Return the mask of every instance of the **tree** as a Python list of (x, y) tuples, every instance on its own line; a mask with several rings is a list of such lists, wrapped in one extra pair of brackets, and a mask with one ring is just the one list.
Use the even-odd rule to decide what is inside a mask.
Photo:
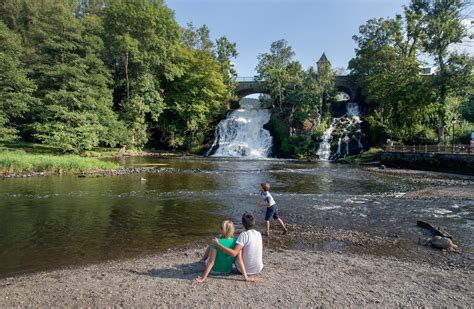
[(48, 144), (60, 147), (63, 151), (74, 152), (92, 149), (102, 142), (113, 146), (115, 141), (107, 134), (107, 123), (115, 119), (112, 109), (112, 97), (109, 87), (110, 83), (109, 74), (104, 65), (97, 54), (100, 50), (101, 41), (91, 30), (87, 31), (81, 21), (74, 17), (70, 9), (58, 3), (51, 6), (46, 6), (40, 11), (38, 20), (33, 29), (30, 38), (36, 49), (28, 61), (32, 68), (31, 76), (36, 82), (38, 86), (35, 96), (42, 101), (34, 110), (34, 134), (36, 138)]
[(35, 89), (35, 85), (27, 76), (27, 71), (21, 62), (19, 57), (23, 52), (18, 36), (7, 28), (5, 24), (0, 21), (0, 141), (13, 141), (18, 139), (18, 129), (21, 125), (21, 119), (31, 106), (34, 101), (32, 94)]
[(416, 57), (418, 49), (419, 32), (412, 29), (420, 22), (414, 19), (415, 13), (411, 13), (413, 8), (405, 8), (405, 14), (409, 14), (404, 23), (402, 16), (398, 16), (394, 19), (371, 19), (359, 29), (360, 34), (353, 37), (357, 44), (356, 57), (350, 60), (349, 67), (352, 75), (362, 89), (371, 107), (371, 111), (367, 119), (378, 135), (376, 143), (381, 143), (387, 136), (393, 139), (410, 140), (417, 134), (412, 129), (416, 123), (422, 127), (427, 125), (431, 120), (425, 112), (429, 108), (430, 94), (427, 81), (420, 74), (420, 64)]
[[(165, 140), (168, 146), (174, 148), (183, 147), (190, 149), (202, 144), (209, 133), (214, 130), (213, 124), (217, 118), (223, 114), (223, 103), (228, 94), (228, 89), (225, 84), (222, 69), (214, 55), (214, 51), (208, 49), (208, 36), (197, 35), (202, 31), (197, 30), (194, 36), (191, 32), (193, 28), (187, 27), (187, 36), (184, 36), (179, 59), (179, 63), (183, 68), (184, 74), (167, 84), (166, 91), (167, 95), (165, 98), (166, 108), (159, 122), (163, 140)], [(189, 40), (189, 38), (196, 38), (196, 40)]]
[(106, 31), (105, 40), (108, 47), (107, 54), (107, 63), (114, 73), (114, 100), (120, 111), (121, 119), (124, 120), (130, 133), (130, 147), (135, 148), (141, 148), (149, 139), (148, 129), (154, 126), (165, 108), (163, 84), (176, 78), (183, 74), (182, 67), (177, 66), (175, 59), (178, 55), (178, 44), (180, 37), (180, 31), (172, 12), (160, 1), (139, 1), (125, 0), (111, 2), (109, 7), (105, 9), (104, 23)]
[(471, 95), (470, 99), (464, 103), (461, 107), (461, 113), (463, 118), (470, 122), (474, 123), (474, 95)]
[(335, 88), (335, 73), (332, 68), (329, 62), (325, 63), (321, 63), (318, 67), (316, 78), (319, 92), (320, 103), (318, 105), (318, 109), (321, 115), (324, 116), (324, 113), (328, 111), (327, 102), (334, 99), (336, 93)]
[(283, 111), (284, 92), (291, 78), (290, 74), (288, 72), (288, 68), (294, 55), (294, 53), (288, 44), (287, 41), (282, 39), (271, 44), (270, 53), (260, 54), (258, 57), (258, 64), (256, 68), (258, 75), (257, 80), (264, 82), (267, 89), (270, 94), (278, 103), (280, 111)]
[[(467, 73), (458, 71), (454, 68), (461, 62), (467, 61), (459, 58), (468, 58), (468, 55), (455, 55), (448, 49), (452, 44), (461, 42), (467, 35), (466, 30), (462, 24), (461, 11), (465, 4), (460, 0), (439, 0), (435, 1), (414, 1), (420, 4), (420, 8), (423, 13), (424, 29), (426, 35), (426, 39), (423, 45), (426, 52), (433, 57), (436, 64), (439, 68), (433, 81), (433, 86), (438, 97), (438, 143), (444, 142), (445, 137), (447, 102), (448, 96), (456, 89), (471, 87), (472, 85), (463, 78), (459, 79), (457, 74), (465, 75)], [(454, 81), (464, 81), (461, 85)], [(472, 70), (467, 72), (472, 75)]]
[(235, 90), (237, 86), (236, 77), (237, 79), (237, 73), (231, 60), (234, 59), (238, 56), (237, 50), (236, 43), (232, 43), (224, 36), (216, 40), (216, 59), (219, 65), (221, 74), (223, 77), (223, 81), (227, 88), (227, 99), (233, 99), (235, 95)]

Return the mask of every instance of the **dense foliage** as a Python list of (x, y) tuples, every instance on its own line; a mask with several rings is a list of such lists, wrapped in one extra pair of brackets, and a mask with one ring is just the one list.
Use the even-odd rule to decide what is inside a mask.
[[(160, 0), (0, 0), (0, 142), (40, 142), (69, 152), (82, 153), (100, 146), (140, 149), (144, 147), (182, 149), (199, 152), (208, 144), (217, 123), (225, 114), (229, 102), (235, 100), (236, 73), (231, 60), (237, 56), (236, 45), (224, 37), (211, 41), (208, 27), (179, 27), (172, 11)], [(401, 15), (391, 18), (370, 19), (353, 38), (357, 45), (356, 54), (349, 64), (352, 76), (361, 89), (368, 113), (364, 118), (368, 124), (373, 144), (383, 144), (388, 139), (406, 143), (439, 143), (450, 141), (457, 124), (459, 139), (467, 138), (468, 129), (474, 129), (473, 58), (457, 52), (451, 46), (464, 40), (467, 34), (462, 22), (463, 0), (412, 0)], [(263, 85), (261, 92), (271, 95), (264, 102), (273, 112), (269, 126), (274, 136), (276, 154), (286, 156), (306, 156), (315, 153), (324, 130), (330, 125), (335, 91), (335, 72), (324, 56), (315, 66), (305, 70), (294, 58), (294, 52), (284, 39), (271, 44), (269, 52), (258, 55), (257, 78)], [(427, 62), (436, 67), (434, 75), (425, 76), (420, 73)]]
[[(406, 143), (442, 143), (446, 141), (445, 136), (447, 130), (464, 117), (471, 122), (469, 98), (472, 102), (473, 68), (473, 59), (466, 54), (459, 54), (450, 47), (454, 44), (460, 42), (467, 36), (466, 29), (462, 24), (461, 11), (464, 3), (458, 0), (421, 1), (413, 0), (409, 6), (405, 7), (404, 14), (391, 19), (372, 19), (360, 27), (359, 32), (354, 38), (357, 44), (356, 55), (350, 62), (351, 73), (361, 88), (371, 108), (367, 119), (370, 124), (374, 143), (383, 144), (387, 138)], [(423, 76), (421, 70), (428, 59), (436, 69), (434, 75)], [(465, 129), (470, 125), (463, 121)]]
[(1, 0), (0, 8), (0, 141), (37, 141), (59, 147), (66, 152), (81, 152), (100, 146), (124, 146), (141, 149), (146, 143), (152, 148), (165, 147), (198, 150), (206, 143), (217, 119), (221, 118), (225, 111), (225, 102), (233, 98), (236, 74), (230, 59), (237, 57), (236, 45), (223, 36), (212, 43), (209, 37), (209, 30), (206, 26), (182, 28), (177, 24), (173, 12), (160, 0), (48, 0), (40, 1), (18, 0)]
[(319, 139), (331, 118), (328, 102), (332, 100), (335, 95), (335, 74), (328, 61), (318, 63), (316, 71), (313, 66), (305, 71), (299, 62), (293, 59), (294, 53), (291, 48), (284, 39), (271, 43), (270, 52), (259, 55), (257, 69), (257, 80), (262, 81), (263, 87), (261, 91), (270, 95), (272, 99), (268, 104), (276, 104), (269, 127), (274, 135), (274, 151), (283, 156), (308, 156), (316, 151)]

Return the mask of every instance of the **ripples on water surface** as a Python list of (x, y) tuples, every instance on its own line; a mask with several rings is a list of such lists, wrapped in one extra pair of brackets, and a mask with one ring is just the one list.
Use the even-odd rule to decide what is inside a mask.
[[(371, 173), (364, 170), (322, 162), (312, 163), (277, 160), (252, 161), (229, 159), (162, 159), (150, 157), (136, 157), (121, 160), (121, 164), (128, 167), (166, 167), (178, 169), (178, 173), (156, 174), (137, 174), (125, 176), (79, 178), (71, 176), (0, 180), (0, 276), (19, 272), (39, 270), (108, 259), (140, 255), (179, 245), (191, 240), (203, 238), (215, 232), (221, 219), (227, 217), (238, 219), (243, 212), (255, 210), (259, 182), (271, 182), (271, 189), (284, 217), (289, 214), (301, 214), (302, 220), (321, 225), (362, 230), (384, 234), (395, 233), (412, 237), (417, 232), (416, 219), (427, 219), (444, 226), (470, 251), (474, 247), (473, 240), (474, 205), (472, 201), (438, 200), (434, 201), (402, 199), (404, 192), (426, 186), (407, 180)], [(263, 209), (258, 215), (259, 222), (263, 220)]]

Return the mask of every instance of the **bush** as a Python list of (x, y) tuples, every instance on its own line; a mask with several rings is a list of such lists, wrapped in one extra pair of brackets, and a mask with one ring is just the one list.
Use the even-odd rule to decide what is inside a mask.
[(415, 144), (436, 144), (437, 140), (437, 134), (433, 129), (426, 126), (420, 125), (418, 125), (418, 124), (414, 126), (413, 131), (413, 135), (411, 139)]

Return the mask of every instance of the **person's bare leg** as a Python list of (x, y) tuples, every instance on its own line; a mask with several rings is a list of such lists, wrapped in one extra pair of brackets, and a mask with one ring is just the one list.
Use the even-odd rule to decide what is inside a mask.
[(206, 281), (209, 274), (211, 270), (214, 265), (216, 257), (216, 249), (212, 249), (211, 251), (210, 249), (210, 254), (209, 256), (210, 258), (207, 264), (206, 265), (202, 276), (194, 279), (192, 280), (195, 282), (201, 283)]
[(265, 231), (265, 235), (268, 236), (269, 236), (270, 228), (270, 221), (266, 221)]
[(284, 231), (283, 230), (283, 234), (285, 234), (289, 231), (288, 230), (285, 225), (283, 221), (281, 221), (283, 220), (279, 218), (275, 220), (277, 220), (277, 221), (282, 227)]

